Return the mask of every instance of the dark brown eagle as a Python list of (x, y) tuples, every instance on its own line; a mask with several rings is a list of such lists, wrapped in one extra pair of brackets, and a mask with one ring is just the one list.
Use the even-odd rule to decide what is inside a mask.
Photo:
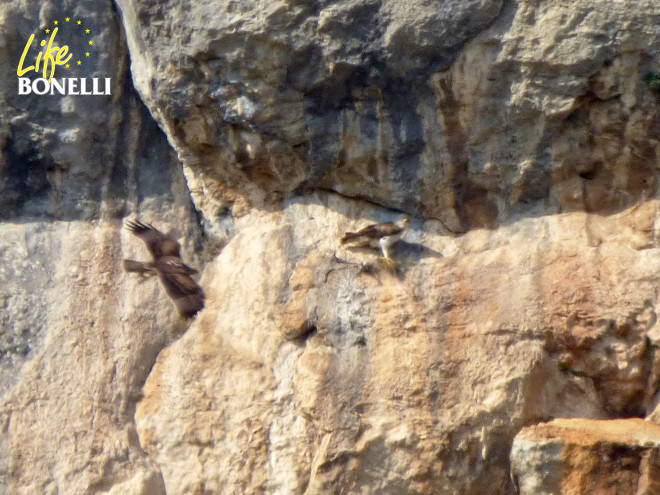
[(388, 249), (395, 243), (403, 238), (410, 228), (410, 222), (409, 217), (405, 216), (394, 222), (387, 222), (372, 224), (356, 232), (347, 232), (341, 240), (341, 245), (349, 243), (360, 246), (370, 245), (368, 246), (380, 247), (385, 258), (390, 260)]
[(126, 259), (123, 260), (123, 267), (126, 272), (136, 272), (146, 276), (157, 274), (168, 295), (173, 301), (181, 315), (188, 318), (192, 317), (204, 307), (204, 301), (205, 297), (202, 288), (191, 278), (191, 274), (198, 273), (196, 270), (184, 264), (180, 256), (180, 248), (179, 243), (157, 230), (151, 225), (136, 221), (127, 221), (126, 228), (145, 243), (152, 256), (152, 262), (143, 262)]

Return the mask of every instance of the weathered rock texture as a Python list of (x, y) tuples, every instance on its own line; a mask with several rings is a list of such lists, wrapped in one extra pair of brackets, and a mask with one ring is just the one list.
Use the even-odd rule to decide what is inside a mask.
[[(0, 171), (0, 357), (0, 494), (102, 493), (127, 494), (165, 493), (160, 469), (142, 452), (134, 424), (135, 403), (140, 399), (142, 385), (159, 351), (181, 331), (169, 304), (155, 285), (124, 277), (119, 264), (122, 255), (138, 256), (143, 247), (120, 229), (122, 216), (133, 215), (178, 227), (189, 238), (185, 253), (193, 251), (195, 218), (181, 169), (167, 142), (130, 85), (129, 58), (112, 4), (94, 1), (74, 2), (4, 2), (0, 7), (0, 32), (3, 70), (0, 77), (1, 148)], [(83, 21), (101, 50), (95, 51), (84, 72), (72, 75), (112, 77), (112, 96), (17, 96), (17, 63), (30, 34), (52, 28), (54, 19), (64, 24), (65, 16)], [(62, 77), (64, 68), (58, 68), (55, 77)]]
[(650, 71), (657, 71), (660, 29), (653, 20), (660, 10), (653, 2), (594, 1), (558, 2), (513, 1), (419, 2), (353, 0), (314, 2), (216, 1), (212, 3), (118, 0), (126, 28), (135, 85), (187, 167), (196, 203), (212, 223), (228, 206), (237, 205), (236, 213), (244, 211), (246, 201), (253, 205), (295, 190), (329, 189), (442, 221), (453, 231), (498, 224), (517, 211), (531, 211), (538, 205), (547, 213), (576, 209), (612, 213), (656, 194), (657, 96), (642, 79)]
[(655, 278), (648, 276), (660, 267), (655, 250), (633, 250), (625, 243), (653, 243), (656, 205), (653, 201), (607, 220), (621, 237), (598, 243), (602, 218), (579, 213), (520, 220), (495, 231), (473, 231), (457, 239), (433, 233), (433, 223), (418, 224), (407, 245), (399, 245), (400, 277), (380, 268), (375, 255), (337, 249), (338, 234), (357, 225), (351, 218), (370, 210), (359, 202), (346, 210), (335, 196), (322, 196), (270, 213), (256, 211), (239, 219), (237, 235), (203, 274), (209, 295), (208, 308), (185, 335), (160, 355), (148, 379), (136, 415), (141, 444), (161, 466), (168, 493), (370, 493), (512, 493), (508, 459), (512, 437), (524, 425), (555, 417), (603, 418), (645, 414), (657, 379)]
[[(602, 419), (578, 444), (600, 474), (592, 480), (580, 470), (557, 470), (552, 484), (573, 475), (585, 481), (568, 493), (593, 493), (593, 483), (619, 484), (610, 460), (595, 457), (599, 445), (622, 445), (626, 466), (640, 466), (625, 482), (651, 494), (658, 481), (652, 453), (638, 438), (657, 436), (660, 380), (658, 166), (659, 7), (652, 2), (590, 1), (413, 2), (360, 0), (304, 2), (119, 0), (115, 3), (21, 0), (0, 5), (0, 116), (0, 395), (0, 492), (15, 494), (429, 494), (512, 495), (515, 491), (510, 471), (529, 488), (544, 467), (511, 445), (522, 428), (556, 418)], [(97, 51), (82, 75), (114, 78), (112, 97), (17, 96), (15, 69), (28, 36), (67, 15), (90, 23)], [(120, 228), (122, 217), (150, 221), (184, 239), (184, 260), (201, 268), (208, 306), (191, 322), (181, 322), (156, 281), (122, 275), (120, 258), (142, 256), (143, 245)], [(412, 214), (413, 232), (393, 249), (398, 268), (393, 271), (371, 251), (340, 249), (337, 241), (344, 232), (403, 213)], [(647, 417), (649, 422), (633, 422), (636, 433), (615, 438), (602, 433), (615, 418)], [(572, 446), (566, 427), (556, 435)], [(541, 456), (546, 437), (536, 436)]]
[(512, 450), (512, 474), (519, 488), (520, 495), (543, 495), (577, 493), (620, 494), (654, 494), (660, 492), (660, 427), (639, 419), (599, 421), (576, 419), (559, 419), (551, 422), (523, 429), (515, 438)]

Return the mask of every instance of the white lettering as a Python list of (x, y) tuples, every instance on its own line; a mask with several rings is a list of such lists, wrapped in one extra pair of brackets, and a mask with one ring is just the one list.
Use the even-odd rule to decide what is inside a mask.
[(66, 94), (66, 87), (65, 78), (61, 78), (61, 80), (58, 80), (54, 78), (53, 77), (50, 81), (50, 94), (53, 95), (54, 93), (54, 89), (56, 88), (59, 94), (64, 95)]
[[(35, 94), (39, 95), (43, 95), (49, 92), (50, 86), (49, 82), (45, 79), (41, 78), (38, 78), (32, 81), (32, 90)], [(39, 83), (43, 83), (43, 87), (44, 87), (42, 91), (39, 91), (38, 86)]]
[(18, 95), (28, 95), (33, 93), (39, 95), (44, 95), (48, 93), (51, 95), (57, 94), (64, 95), (111, 95), (111, 78), (104, 78), (105, 87), (101, 88), (100, 78), (90, 78), (92, 88), (91, 92), (87, 87), (90, 83), (87, 78), (63, 78), (57, 79), (53, 78), (49, 79), (39, 78), (32, 80), (26, 77), (18, 77)]
[(89, 91), (87, 91), (86, 87), (87, 79), (85, 78), (81, 78), (80, 81), (81, 85), (80, 94), (83, 95), (90, 95), (93, 94)]
[(78, 90), (78, 79), (74, 78), (69, 78), (68, 81), (68, 94), (71, 95), (76, 95), (80, 94)]
[(23, 77), (19, 77), (18, 79), (19, 83), (18, 92), (19, 95), (27, 95), (31, 93), (30, 80), (29, 78)]

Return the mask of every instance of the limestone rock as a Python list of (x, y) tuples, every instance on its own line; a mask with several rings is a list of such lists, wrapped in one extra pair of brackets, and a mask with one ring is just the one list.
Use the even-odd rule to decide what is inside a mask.
[(602, 494), (654, 494), (660, 492), (660, 426), (638, 419), (600, 421), (577, 419), (558, 419), (551, 422), (525, 428), (515, 437), (511, 453), (512, 473), (519, 488), (519, 495)]
[[(83, 0), (74, 6), (61, 2), (5, 2), (0, 6), (1, 44), (4, 48), (2, 58), (3, 70), (0, 79), (0, 110), (3, 124), (0, 133), (3, 166), (0, 170), (0, 218), (7, 220), (21, 217), (89, 220), (100, 217), (102, 207), (105, 215), (121, 216), (126, 200), (121, 191), (126, 172), (123, 161), (132, 153), (123, 153), (124, 146), (130, 147), (130, 139), (121, 124), (138, 123), (141, 107), (136, 105), (134, 94), (125, 84), (128, 73), (128, 56), (120, 30), (111, 11), (90, 0)], [(33, 65), (40, 40), (44, 41), (46, 28), (52, 31), (58, 18), (61, 23), (60, 35), (54, 39), (57, 46), (68, 42), (71, 54), (85, 59), (84, 69), (59, 67), (54, 74), (54, 78), (87, 76), (112, 77), (112, 95), (95, 97), (68, 95), (18, 95), (17, 64), (31, 35), (35, 35), (25, 66)], [(84, 47), (85, 37), (74, 33), (63, 39), (65, 16), (83, 21), (90, 31), (89, 39), (97, 44), (98, 50)], [(25, 77), (36, 78), (44, 75), (30, 71)], [(84, 57), (84, 50), (91, 50), (90, 57)]]
[[(119, 24), (108, 4), (89, 1), (76, 2), (4, 2), (0, 7), (1, 64), (0, 97), (0, 296), (0, 494), (103, 493), (149, 495), (165, 493), (161, 471), (141, 450), (133, 418), (143, 383), (159, 351), (182, 331), (155, 279), (144, 283), (122, 275), (120, 260), (124, 253), (134, 256), (143, 246), (121, 230), (121, 217), (129, 215), (175, 227), (188, 238), (185, 253), (195, 252), (194, 217), (181, 168), (163, 135), (129, 84), (128, 56)], [(51, 28), (55, 19), (64, 24), (65, 16), (85, 22), (100, 50), (90, 50), (88, 73), (112, 78), (112, 96), (17, 96), (16, 66), (29, 35)], [(60, 66), (54, 76), (70, 75)], [(71, 44), (71, 50), (80, 54), (81, 47)]]
[(653, 4), (631, 9), (621, 2), (584, 0), (548, 5), (532, 1), (420, 2), (348, 0), (311, 4), (291, 0), (276, 2), (219, 0), (210, 4), (182, 5), (177, 1), (118, 0), (131, 54), (133, 82), (185, 164), (194, 199), (210, 228), (228, 207), (238, 216), (255, 206), (299, 192), (327, 189), (444, 222), (452, 232), (496, 226), (518, 212), (583, 210), (610, 214), (655, 194), (654, 162), (658, 140), (656, 94), (645, 76), (657, 73), (660, 28), (651, 21), (660, 8)]
[[(613, 421), (590, 431), (588, 446), (608, 441), (607, 424), (632, 416), (658, 421), (660, 372), (658, 311), (659, 231), (657, 194), (659, 5), (597, 0), (554, 2), (352, 0), (312, 2), (122, 0), (112, 3), (15, 0), (0, 4), (0, 150), (0, 492), (15, 494), (195, 494), (212, 493), (315, 494), (338, 493), (512, 495), (511, 458), (520, 478), (534, 482), (533, 466), (520, 468), (519, 449), (510, 449), (520, 429), (555, 418), (586, 418)], [(89, 71), (114, 78), (113, 96), (96, 99), (17, 97), (15, 68), (28, 35), (67, 10), (95, 25), (94, 39), (101, 47)], [(193, 322), (181, 322), (156, 282), (122, 275), (120, 258), (137, 257), (144, 247), (120, 228), (123, 217), (138, 217), (185, 239), (184, 259), (201, 269), (208, 305)], [(397, 268), (388, 267), (370, 250), (339, 249), (338, 240), (345, 231), (397, 217), (403, 211), (413, 214), (411, 234), (393, 249)], [(616, 481), (641, 489), (645, 463), (636, 436), (625, 462), (640, 469)], [(587, 456), (601, 472), (612, 464)]]
[[(660, 263), (654, 250), (630, 250), (623, 227), (615, 240), (594, 243), (590, 233), (603, 220), (583, 213), (521, 220), (495, 231), (474, 231), (457, 238), (432, 233), (430, 226), (415, 222), (409, 238), (395, 247), (398, 275), (379, 264), (377, 253), (339, 248), (340, 235), (367, 222), (353, 220), (357, 212), (372, 212), (369, 221), (384, 220), (375, 208), (358, 202), (351, 205), (330, 194), (291, 203), (280, 212), (250, 212), (237, 222), (237, 234), (204, 272), (209, 305), (183, 337), (158, 356), (135, 416), (142, 445), (161, 468), (168, 493), (179, 494), (211, 492), (228, 493), (514, 493), (509, 476), (509, 448), (516, 433), (525, 425), (555, 417), (607, 418), (645, 413), (647, 396), (657, 376), (656, 351), (647, 340), (657, 330), (654, 273)], [(655, 203), (611, 217), (611, 225), (627, 225), (641, 236), (655, 219)]]

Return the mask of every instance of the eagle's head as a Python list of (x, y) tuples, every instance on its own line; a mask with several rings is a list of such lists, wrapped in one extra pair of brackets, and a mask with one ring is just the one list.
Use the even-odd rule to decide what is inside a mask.
[(406, 231), (410, 228), (410, 220), (408, 216), (407, 215), (397, 220), (395, 223), (398, 226), (403, 230)]

